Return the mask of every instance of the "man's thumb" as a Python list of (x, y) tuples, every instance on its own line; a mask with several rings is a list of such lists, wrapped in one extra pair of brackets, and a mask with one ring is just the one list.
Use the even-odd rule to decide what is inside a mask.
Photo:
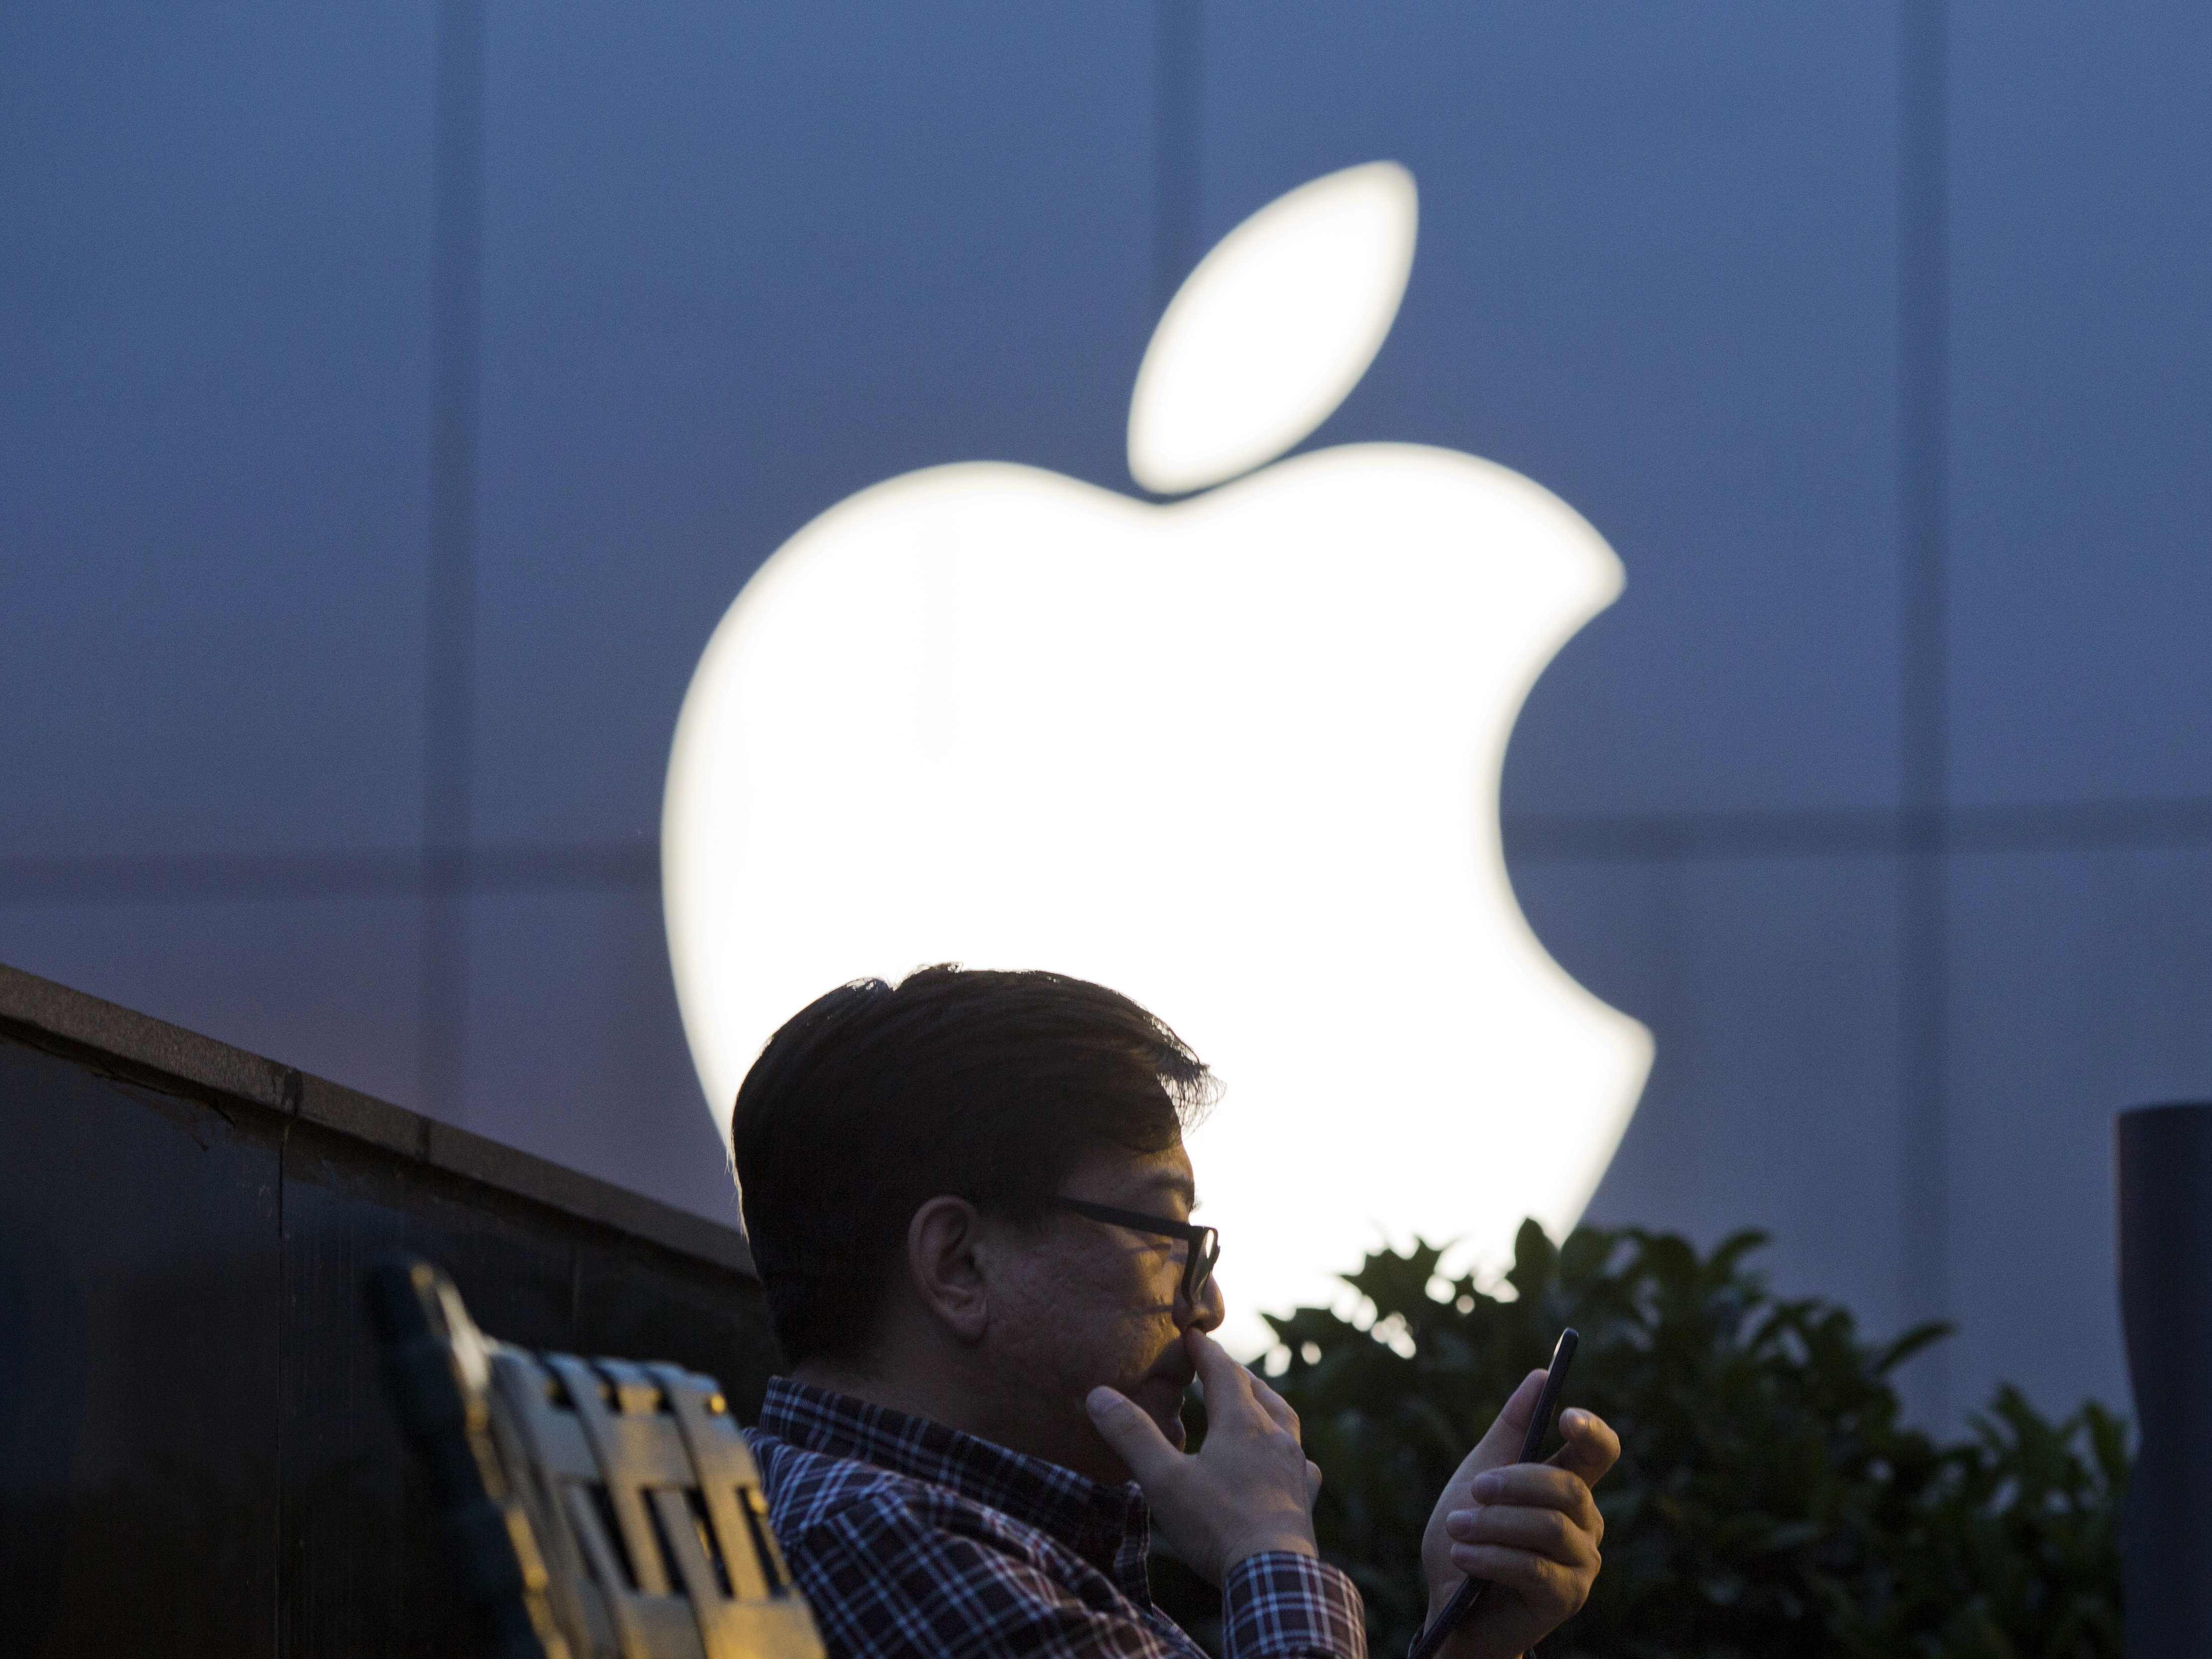
[(1089, 1414), (1103, 1437), (1121, 1457), (1140, 1485), (1148, 1485), (1154, 1476), (1173, 1464), (1180, 1456), (1150, 1416), (1117, 1390), (1102, 1385), (1091, 1390), (1085, 1401)]
[(1532, 1370), (1510, 1396), (1468, 1460), (1481, 1470), (1506, 1466), (1516, 1458), (1540, 1396), (1545, 1372)]

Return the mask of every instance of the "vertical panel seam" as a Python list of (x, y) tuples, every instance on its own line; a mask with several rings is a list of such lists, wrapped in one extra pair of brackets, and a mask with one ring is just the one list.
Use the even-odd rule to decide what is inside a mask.
[[(1900, 540), (1899, 737), (1903, 857), (1899, 886), (1900, 1315), (1911, 1322), (1949, 1316), (1950, 1206), (1948, 861), (1950, 854), (1948, 624), (1948, 0), (1901, 0), (1899, 15), (1899, 318)], [(1921, 1415), (1933, 1423), (1947, 1419), (1950, 1408), (1948, 1355), (1938, 1346), (1918, 1363), (1916, 1393)]]
[(1199, 250), (1203, 111), (1203, 14), (1201, 0), (1154, 0), (1153, 228), (1153, 313), (1156, 320), (1196, 262)]
[(422, 1109), (454, 1121), (463, 1110), (465, 1091), (469, 852), (472, 834), (473, 653), (477, 514), (485, 56), (485, 0), (440, 0), (435, 20), (432, 355), (424, 690), (422, 929), (418, 1036)]

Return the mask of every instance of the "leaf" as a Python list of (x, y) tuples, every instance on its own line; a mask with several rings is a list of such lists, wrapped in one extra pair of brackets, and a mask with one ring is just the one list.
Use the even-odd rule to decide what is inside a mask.
[(1954, 1333), (1954, 1327), (1946, 1322), (1927, 1322), (1907, 1330), (1879, 1352), (1875, 1359), (1875, 1369), (1885, 1373), (1895, 1368), (1913, 1354)]
[(1532, 1218), (1524, 1220), (1516, 1233), (1515, 1247), (1515, 1265), (1505, 1276), (1522, 1298), (1534, 1298), (1550, 1287), (1554, 1279), (1559, 1253), (1540, 1224)]
[(1136, 482), (1156, 493), (1175, 495), (1206, 488), (1267, 463), (1316, 429), (1357, 385), (1389, 333), (1412, 268), (1418, 213), (1413, 176), (1395, 162), (1378, 161), (1335, 172), (1293, 190), (1245, 220), (1213, 248), (1179, 289), (1156, 329), (1135, 381), (1128, 428), (1129, 465)]

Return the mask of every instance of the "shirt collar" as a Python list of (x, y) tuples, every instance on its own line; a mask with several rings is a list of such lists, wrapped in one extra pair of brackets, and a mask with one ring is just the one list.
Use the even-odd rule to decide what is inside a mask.
[(1138, 1485), (1104, 1486), (1070, 1470), (922, 1418), (780, 1376), (770, 1379), (759, 1423), (762, 1430), (811, 1451), (858, 1460), (895, 1473), (952, 1488), (963, 1495), (1048, 1534), (1124, 1584), (1142, 1584), (1149, 1537), (1149, 1513)]

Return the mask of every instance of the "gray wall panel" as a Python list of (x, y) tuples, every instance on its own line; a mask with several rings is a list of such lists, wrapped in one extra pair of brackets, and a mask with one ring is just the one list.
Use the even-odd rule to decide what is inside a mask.
[(185, 5), (9, 8), (0, 32), (0, 562), (8, 590), (0, 611), (0, 854), (403, 845), (418, 834), (428, 225), (428, 5), (369, 9)]
[(2191, 5), (2136, 5), (2112, 9), (1965, 4), (1955, 21), (1954, 641), (1956, 779), (1961, 799), (1995, 801), (2212, 796), (2212, 679), (2203, 670), (2212, 630), (2212, 236), (2211, 13)]
[(467, 1125), (471, 1129), (736, 1226), (736, 1203), (722, 1141), (709, 1118), (685, 1044), (674, 999), (658, 891), (647, 888), (618, 892), (481, 896), (472, 902), (471, 953), (487, 965), (471, 998), (469, 1048), (473, 1088)]
[(1875, 1331), (1887, 1333), (1897, 1319), (1896, 870), (1887, 858), (1627, 860), (1601, 864), (1516, 864), (1513, 880), (1524, 908), (1556, 957), (1592, 990), (1654, 1028), (1659, 1049), (1645, 1095), (1589, 1212), (1593, 1220), (1679, 1230), (1708, 1243), (1748, 1225), (1773, 1236), (1764, 1265), (1784, 1290), (1846, 1299)]

